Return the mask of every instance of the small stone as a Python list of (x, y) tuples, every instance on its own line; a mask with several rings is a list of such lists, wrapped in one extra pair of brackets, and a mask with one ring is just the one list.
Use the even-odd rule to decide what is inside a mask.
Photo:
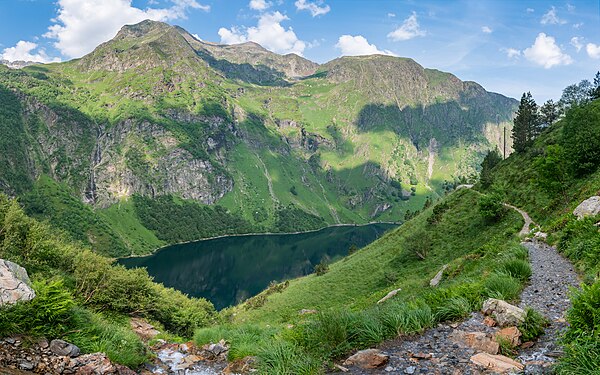
[(518, 371), (523, 370), (524, 366), (520, 363), (513, 360), (512, 359), (502, 355), (493, 355), (486, 353), (478, 353), (470, 358), (471, 362), (477, 365), (485, 367), (485, 368), (495, 372), (504, 373), (511, 371)]
[(36, 367), (35, 366), (32, 362), (28, 361), (23, 361), (19, 363), (19, 368), (23, 370), (32, 370)]
[(336, 364), (335, 367), (341, 371), (344, 372), (349, 372), (349, 369), (340, 365)]
[(395, 371), (395, 368), (391, 366), (387, 366), (385, 369), (386, 372), (390, 372)]
[(411, 366), (407, 367), (404, 371), (405, 374), (414, 374), (416, 370), (416, 367), (414, 366)]
[(411, 354), (411, 357), (414, 358), (418, 359), (427, 360), (432, 358), (432, 354), (430, 353), (426, 353), (418, 352), (420, 353), (415, 353)]
[(531, 341), (530, 341), (523, 343), (521, 346), (522, 349), (527, 349), (533, 347), (535, 343)]
[(49, 347), (51, 351), (55, 354), (60, 356), (77, 357), (80, 353), (80, 349), (76, 346), (65, 341), (57, 339), (51, 341)]
[(313, 309), (303, 309), (299, 311), (299, 315), (316, 314), (318, 313), (318, 311)]
[(451, 334), (450, 338), (455, 342), (472, 348), (478, 350), (483, 351), (490, 354), (497, 354), (499, 350), (499, 344), (488, 335), (482, 332), (466, 332), (458, 330)]
[(489, 327), (495, 327), (497, 323), (496, 322), (492, 317), (488, 316), (486, 316), (483, 321), (483, 324)]
[(514, 347), (515, 347), (521, 344), (520, 338), (522, 334), (518, 329), (517, 327), (509, 327), (501, 329), (499, 332), (496, 333), (496, 340), (501, 339), (503, 339), (509, 342)]

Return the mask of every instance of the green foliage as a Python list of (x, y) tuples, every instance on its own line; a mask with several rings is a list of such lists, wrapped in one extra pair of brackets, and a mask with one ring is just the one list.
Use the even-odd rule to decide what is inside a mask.
[(444, 213), (450, 208), (447, 202), (440, 202), (433, 207), (431, 215), (428, 217), (427, 222), (430, 224), (436, 224), (440, 222)]
[(584, 176), (597, 170), (600, 165), (600, 101), (597, 100), (589, 104), (581, 107), (576, 107), (568, 111), (563, 122), (562, 135), (563, 137), (562, 144), (568, 156), (570, 162), (570, 166), (576, 176)]
[(592, 278), (597, 277), (600, 273), (600, 234), (595, 224), (599, 218), (589, 217), (582, 220), (577, 220), (575, 216), (571, 215), (558, 235), (558, 249), (584, 271)]
[(66, 331), (71, 324), (71, 310), (75, 304), (69, 291), (64, 287), (63, 282), (59, 280), (45, 282), (39, 281), (34, 283), (33, 287), (36, 293), (36, 297), (32, 300), (27, 302), (20, 302), (15, 305), (0, 308), (0, 336), (4, 337), (13, 334), (27, 334), (36, 337), (46, 336), (49, 337), (55, 337)]
[(478, 206), (479, 207), (479, 211), (483, 218), (490, 221), (495, 221), (500, 219), (505, 214), (506, 210), (502, 203), (500, 195), (495, 194), (491, 194), (489, 195), (485, 195), (480, 198)]
[(274, 232), (288, 233), (300, 231), (306, 231), (318, 229), (325, 227), (327, 225), (322, 218), (307, 212), (291, 204), (286, 207), (279, 208), (276, 212), (276, 221), (274, 227)]
[(509, 259), (500, 264), (499, 271), (500, 272), (507, 275), (517, 279), (523, 282), (527, 281), (531, 276), (532, 272), (531, 267), (528, 261), (520, 259)]
[(223, 339), (230, 344), (230, 350), (228, 354), (229, 361), (243, 358), (247, 356), (254, 356), (259, 354), (261, 346), (274, 338), (277, 330), (271, 327), (248, 324), (242, 325), (224, 325), (204, 328), (197, 330), (194, 336), (194, 341), (198, 346), (211, 343), (216, 343)]
[(321, 276), (325, 274), (329, 271), (329, 267), (328, 263), (324, 260), (323, 260), (318, 264), (316, 265), (314, 269), (314, 273), (318, 276)]
[(432, 240), (429, 234), (426, 230), (422, 229), (412, 234), (406, 238), (404, 242), (407, 250), (411, 254), (417, 258), (421, 260), (425, 260), (432, 248), (433, 244)]
[(568, 194), (567, 187), (570, 179), (567, 155), (564, 150), (560, 145), (549, 145), (545, 151), (545, 155), (535, 159), (533, 166), (537, 174), (535, 181), (539, 186), (551, 196), (555, 196), (560, 194), (566, 198)]
[(560, 357), (558, 364), (555, 368), (555, 373), (562, 375), (571, 375), (590, 374), (597, 375), (600, 367), (600, 340), (596, 339), (580, 338), (564, 344), (564, 355)]
[(159, 239), (172, 243), (182, 242), (228, 234), (250, 233), (254, 229), (246, 220), (228, 211), (219, 205), (211, 206), (202, 205), (191, 201), (176, 201), (172, 196), (163, 196), (152, 199), (147, 197), (135, 195), (133, 199), (137, 215), (144, 226), (154, 231)]
[(469, 315), (472, 310), (472, 306), (469, 300), (464, 297), (459, 296), (453, 297), (445, 301), (441, 304), (435, 306), (434, 311), (435, 316), (438, 321), (452, 321), (460, 319), (465, 317)]
[(490, 186), (493, 182), (493, 175), (492, 170), (501, 160), (502, 162), (502, 157), (497, 149), (492, 150), (488, 151), (481, 165), (482, 168), (480, 174), (480, 182), (484, 188)]
[(526, 310), (526, 314), (524, 322), (517, 327), (522, 334), (521, 338), (523, 342), (532, 341), (540, 336), (544, 333), (544, 328), (550, 324), (550, 321), (534, 309), (528, 307)]
[(510, 339), (501, 336), (497, 336), (495, 340), (499, 345), (499, 354), (509, 357), (510, 357), (514, 358), (517, 353), (518, 355), (518, 352), (514, 346)]
[(540, 133), (540, 122), (537, 105), (530, 92), (527, 92), (522, 95), (518, 111), (514, 120), (514, 125), (512, 130), (513, 146), (514, 150), (520, 153), (525, 151), (532, 145), (533, 141)]
[(552, 99), (547, 100), (540, 108), (540, 119), (541, 123), (544, 127), (548, 127), (553, 125), (558, 119), (560, 114), (559, 104), (554, 102)]
[(144, 346), (140, 339), (129, 327), (128, 319), (121, 319), (123, 322), (116, 322), (106, 318), (99, 314), (91, 312), (79, 307), (72, 310), (72, 329), (66, 334), (65, 339), (75, 344), (85, 353), (103, 352), (114, 362), (133, 368), (136, 368), (148, 360), (148, 356)]
[(262, 374), (301, 375), (309, 375), (321, 372), (322, 364), (318, 359), (308, 355), (295, 345), (287, 341), (281, 340), (274, 340), (268, 342), (261, 347), (258, 357), (260, 358), (259, 366), (259, 372)]
[(522, 284), (516, 279), (510, 276), (498, 274), (491, 274), (484, 282), (484, 295), (489, 298), (495, 298), (510, 301), (516, 300), (518, 297), (522, 288)]

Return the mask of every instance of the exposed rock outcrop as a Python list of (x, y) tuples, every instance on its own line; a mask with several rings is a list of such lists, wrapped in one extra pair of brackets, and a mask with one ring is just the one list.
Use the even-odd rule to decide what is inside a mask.
[(500, 327), (515, 326), (524, 322), (526, 314), (524, 310), (518, 307), (501, 300), (490, 298), (483, 303), (482, 314), (493, 316)]
[(362, 350), (351, 356), (344, 362), (344, 366), (357, 366), (364, 369), (372, 369), (377, 368), (383, 366), (387, 363), (389, 359), (389, 355), (383, 354), (380, 350), (376, 349), (365, 349), (367, 350)]
[(6, 305), (14, 304), (18, 302), (31, 300), (35, 297), (35, 293), (31, 286), (31, 282), (25, 269), (17, 264), (9, 261), (0, 259), (0, 307)]
[(593, 196), (581, 202), (572, 213), (580, 219), (589, 216), (594, 216), (600, 214), (600, 196)]

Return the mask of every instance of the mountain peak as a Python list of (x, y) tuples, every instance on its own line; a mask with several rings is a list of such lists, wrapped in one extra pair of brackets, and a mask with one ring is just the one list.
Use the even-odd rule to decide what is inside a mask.
[(136, 24), (124, 25), (116, 35), (115, 39), (121, 38), (125, 38), (129, 37), (138, 38), (143, 37), (148, 34), (158, 32), (166, 32), (170, 30), (174, 30), (176, 29), (172, 26), (163, 22), (155, 21), (147, 19)]

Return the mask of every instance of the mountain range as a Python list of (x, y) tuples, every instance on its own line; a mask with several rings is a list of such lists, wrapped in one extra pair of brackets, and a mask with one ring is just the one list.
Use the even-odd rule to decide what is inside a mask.
[(123, 27), (113, 39), (97, 47), (91, 54), (71, 61), (12, 69), (0, 65), (0, 127), (7, 136), (0, 139), (0, 190), (19, 197), (28, 214), (46, 220), (102, 253), (113, 256), (147, 253), (162, 245), (225, 234), (255, 232), (291, 232), (319, 228), (330, 224), (401, 220), (473, 175), (488, 149), (503, 148), (502, 128), (509, 130), (518, 102), (448, 73), (422, 67), (412, 59), (378, 55), (339, 58), (321, 65), (294, 54), (277, 55), (252, 42), (235, 45), (221, 45), (199, 40), (180, 27), (152, 21), (143, 22)]

